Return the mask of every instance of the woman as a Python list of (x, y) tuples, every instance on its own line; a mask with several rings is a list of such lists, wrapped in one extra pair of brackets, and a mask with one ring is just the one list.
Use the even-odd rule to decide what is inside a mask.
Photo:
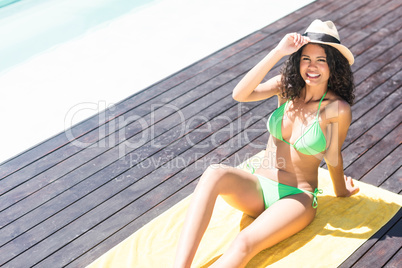
[[(246, 228), (240, 232), (225, 254), (214, 263), (212, 267), (242, 267), (261, 250), (272, 246), (305, 228), (315, 217), (317, 204), (318, 168), (323, 157), (326, 161), (336, 195), (340, 197), (348, 197), (360, 191), (353, 184), (352, 179), (344, 175), (341, 149), (351, 122), (351, 105), (353, 101), (353, 78), (350, 67), (354, 60), (351, 52), (340, 43), (338, 33), (333, 23), (315, 20), (302, 35), (295, 33), (287, 34), (271, 52), (246, 74), (233, 91), (233, 98), (240, 102), (257, 101), (278, 95), (278, 109), (274, 111), (268, 121), (267, 125), (270, 135), (264, 160), (273, 165), (269, 167), (263, 164), (252, 174), (236, 168), (219, 165), (210, 166), (203, 174), (195, 190), (179, 242), (176, 258), (175, 267), (189, 267), (205, 230), (209, 222), (217, 196), (221, 195), (226, 202), (256, 219)], [(280, 75), (261, 83), (265, 76), (280, 59), (286, 55), (290, 55)], [(267, 159), (272, 156), (276, 159)]]

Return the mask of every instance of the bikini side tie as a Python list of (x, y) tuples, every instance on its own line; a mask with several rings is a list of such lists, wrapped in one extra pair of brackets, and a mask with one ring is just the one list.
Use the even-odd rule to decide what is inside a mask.
[(313, 202), (312, 204), (313, 208), (317, 208), (318, 204), (317, 199), (317, 194), (323, 194), (323, 190), (321, 189), (316, 188), (314, 192), (313, 194), (312, 192), (313, 198)]

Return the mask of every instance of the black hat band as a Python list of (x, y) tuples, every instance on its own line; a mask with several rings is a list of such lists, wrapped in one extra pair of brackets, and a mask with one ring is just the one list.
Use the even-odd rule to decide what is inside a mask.
[(329, 35), (322, 33), (317, 33), (307, 32), (302, 35), (302, 36), (306, 36), (313, 40), (317, 40), (318, 41), (334, 43), (341, 44), (341, 42), (336, 38), (330, 35)]

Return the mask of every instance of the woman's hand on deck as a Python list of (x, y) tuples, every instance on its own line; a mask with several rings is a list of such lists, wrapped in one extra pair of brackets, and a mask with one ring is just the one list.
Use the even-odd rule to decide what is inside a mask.
[(353, 180), (350, 176), (348, 176), (344, 175), (345, 182), (346, 188), (348, 192), (348, 193), (345, 197), (351, 196), (359, 192), (359, 187), (354, 185)]
[(283, 38), (277, 46), (276, 49), (278, 50), (285, 55), (289, 55), (295, 52), (310, 41), (310, 39), (297, 33), (289, 33)]

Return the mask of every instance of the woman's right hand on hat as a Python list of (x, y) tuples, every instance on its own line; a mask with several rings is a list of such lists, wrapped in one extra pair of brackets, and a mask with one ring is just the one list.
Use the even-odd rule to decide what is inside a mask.
[(278, 50), (285, 55), (289, 55), (295, 52), (310, 41), (310, 39), (297, 33), (290, 33), (286, 35), (285, 35), (276, 48)]

